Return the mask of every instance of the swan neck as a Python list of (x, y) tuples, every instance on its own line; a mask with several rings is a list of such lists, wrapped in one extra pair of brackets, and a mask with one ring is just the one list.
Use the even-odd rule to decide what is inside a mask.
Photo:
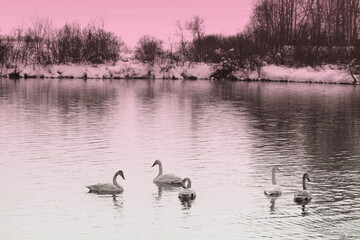
[(114, 176), (113, 179), (113, 183), (116, 187), (121, 188), (117, 181), (116, 180), (118, 175), (119, 175), (118, 171)]
[(191, 180), (189, 179), (186, 180), (188, 181), (187, 188), (191, 188)]
[(158, 163), (159, 167), (159, 172), (158, 176), (162, 175), (163, 174), (163, 170), (162, 163), (160, 162)]
[(306, 190), (307, 189), (306, 182), (306, 176), (303, 176), (302, 184), (303, 186), (303, 190)]
[(272, 170), (272, 184), (275, 185), (276, 185), (276, 181), (275, 174), (276, 170), (274, 167)]
[[(186, 179), (185, 177), (182, 181), (182, 186), (185, 188), (191, 188), (191, 180), (190, 179), (186, 177)], [(185, 183), (187, 182), (187, 184), (185, 187)]]

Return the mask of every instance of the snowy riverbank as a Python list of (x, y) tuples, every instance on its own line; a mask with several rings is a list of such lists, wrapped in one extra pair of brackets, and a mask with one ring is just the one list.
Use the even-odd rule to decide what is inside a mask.
[[(51, 65), (47, 66), (29, 65), (19, 65), (18, 68), (19, 77), (24, 78), (29, 77), (52, 78), (75, 78), (106, 79), (110, 78), (119, 79), (145, 78), (166, 79), (210, 79), (217, 66), (213, 64), (197, 63), (174, 64), (168, 63), (152, 66), (134, 60), (132, 61), (120, 61), (112, 65), (108, 64), (92, 65), (78, 65), (74, 64), (66, 65)], [(293, 68), (283, 66), (269, 65), (265, 65), (258, 71), (238, 70), (232, 74), (240, 80), (257, 80), (278, 81), (301, 82), (328, 83), (353, 84), (353, 79), (349, 72), (337, 66), (326, 65), (315, 69), (311, 67)], [(14, 72), (15, 68), (3, 68), (0, 75), (8, 78), (10, 73)]]
[(262, 79), (279, 81), (302, 82), (325, 83), (353, 84), (354, 81), (349, 71), (342, 69), (337, 66), (326, 65), (321, 67), (316, 68), (309, 67), (295, 68), (291, 68), (283, 66), (268, 65), (261, 68), (260, 74), (259, 78)]

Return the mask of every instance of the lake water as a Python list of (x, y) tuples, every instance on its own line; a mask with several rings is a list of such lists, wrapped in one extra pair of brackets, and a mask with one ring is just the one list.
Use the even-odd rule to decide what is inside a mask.
[[(360, 88), (356, 86), (283, 83), (144, 80), (121, 80), (31, 79), (15, 81), (0, 78), (0, 238), (9, 240), (22, 239), (105, 239), (110, 240), (125, 239), (360, 239)], [(197, 197), (194, 201), (181, 203), (177, 195), (181, 188), (159, 188), (152, 181), (158, 172), (158, 167), (150, 168), (156, 159), (162, 160), (164, 172), (190, 178)], [(101, 182), (112, 182), (113, 175), (119, 169), (123, 169), (126, 180), (118, 179), (125, 191), (117, 196), (90, 194), (84, 186)], [(308, 205), (302, 206), (293, 202), (294, 193), (300, 188), (303, 172), (308, 172), (312, 181), (308, 186), (314, 198)], [(277, 173), (278, 184), (282, 186), (283, 195), (271, 203), (263, 194), (264, 187), (271, 183), (271, 169), (274, 164), (282, 171)]]

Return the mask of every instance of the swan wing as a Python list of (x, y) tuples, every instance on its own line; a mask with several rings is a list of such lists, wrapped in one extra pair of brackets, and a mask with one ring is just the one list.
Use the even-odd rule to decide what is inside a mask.
[(265, 195), (274, 196), (280, 196), (282, 194), (282, 190), (280, 186), (276, 185), (270, 185), (265, 188), (264, 193)]
[(114, 184), (106, 183), (104, 184), (98, 184), (87, 186), (88, 189), (89, 187), (90, 192), (92, 192), (102, 194), (113, 194), (120, 193), (124, 191), (123, 187), (120, 186), (120, 188), (116, 187)]
[(96, 192), (100, 189), (102, 185), (105, 185), (103, 184), (99, 183), (97, 184), (86, 186), (91, 192)]
[(301, 190), (297, 192), (296, 192), (294, 196), (294, 201), (297, 202), (310, 201), (312, 198), (312, 194), (307, 190)]
[(190, 188), (186, 189), (182, 189), (179, 193), (178, 196), (180, 197), (178, 198), (185, 199), (194, 199), (196, 196), (196, 194), (194, 190)]
[(158, 183), (173, 184), (181, 184), (182, 178), (173, 174), (163, 174), (159, 176), (154, 179), (154, 183)]

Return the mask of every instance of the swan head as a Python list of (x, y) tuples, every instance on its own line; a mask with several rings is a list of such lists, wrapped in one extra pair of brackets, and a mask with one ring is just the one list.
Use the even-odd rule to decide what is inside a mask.
[(115, 174), (119, 175), (125, 180), (124, 174), (122, 170), (120, 170)]
[[(191, 180), (190, 179), (186, 177), (186, 178), (183, 179), (181, 183), (181, 186), (184, 188), (191, 188)], [(187, 182), (187, 186), (186, 184)]]
[(311, 181), (309, 177), (309, 174), (308, 173), (304, 173), (303, 178), (304, 179), (308, 180), (310, 183)]
[(276, 171), (281, 172), (279, 168), (277, 167), (279, 166), (273, 166), (272, 170), (275, 172)]
[(161, 164), (160, 160), (157, 160), (153, 163), (152, 167), (154, 167), (156, 165), (160, 165)]

